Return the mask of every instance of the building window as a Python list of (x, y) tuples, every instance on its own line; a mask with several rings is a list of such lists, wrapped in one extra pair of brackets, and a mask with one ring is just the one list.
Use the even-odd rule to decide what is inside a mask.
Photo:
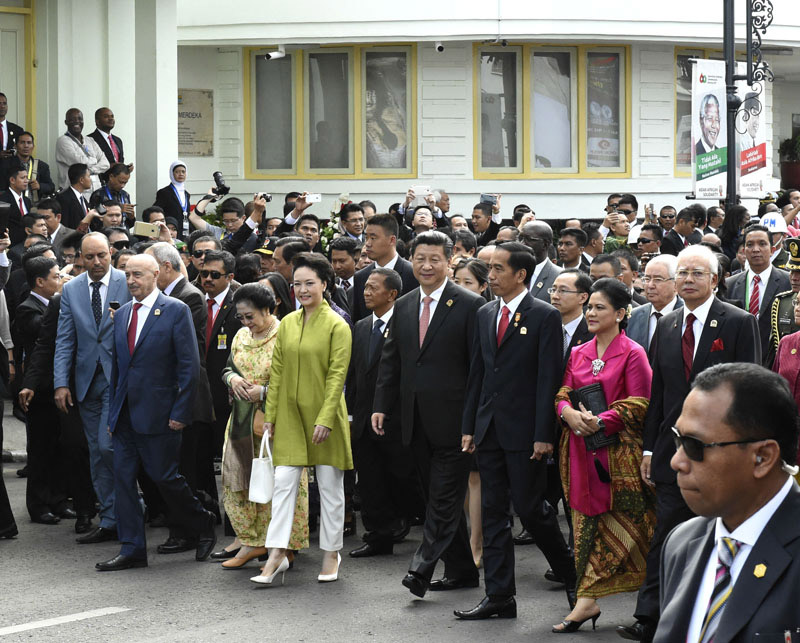
[(416, 95), (416, 59), (414, 46), (359, 46), (290, 51), (284, 58), (265, 60), (266, 49), (245, 48), (245, 178), (412, 178), (416, 172), (416, 111), (413, 107)]
[(691, 60), (704, 57), (704, 50), (682, 50), (676, 57), (676, 80), (675, 163), (676, 173), (690, 175), (691, 169), (691, 120), (692, 65)]
[(517, 172), (521, 171), (518, 120), (517, 116), (520, 112), (520, 48), (511, 48), (482, 50), (480, 57), (480, 168), (495, 172)]
[(626, 47), (555, 47), (525, 44), (502, 48), (476, 46), (476, 120), (475, 124), (476, 158), (476, 178), (488, 178), (501, 174), (514, 178), (532, 178), (582, 176), (592, 177), (629, 173), (629, 74)]

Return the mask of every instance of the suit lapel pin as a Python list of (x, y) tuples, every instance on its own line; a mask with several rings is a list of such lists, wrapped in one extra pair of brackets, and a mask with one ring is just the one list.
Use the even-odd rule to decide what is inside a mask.
[(521, 313), (517, 312), (515, 315), (514, 322), (515, 320), (515, 325), (519, 322), (521, 317)]
[(385, 339), (388, 338), (389, 334), (389, 330), (387, 329), (384, 333), (384, 337)]
[(719, 325), (718, 324), (717, 320), (713, 319), (710, 322), (710, 326), (711, 328), (715, 328)]
[(448, 299), (446, 303), (447, 306), (450, 307), (453, 305), (453, 301), (452, 299)]
[(154, 316), (160, 316), (161, 312), (158, 308), (153, 311)]
[(527, 333), (527, 328), (525, 327), (521, 327), (519, 333), (520, 331), (520, 335), (526, 335)]
[(792, 355), (796, 354), (797, 353), (797, 349), (796, 348), (792, 348), (794, 349), (790, 349), (792, 350), (790, 351)]
[(543, 282), (541, 282), (541, 281), (536, 284), (537, 289), (538, 288), (542, 288), (543, 286)]
[(756, 578), (762, 578), (765, 576), (767, 568), (763, 563), (756, 565), (753, 573)]

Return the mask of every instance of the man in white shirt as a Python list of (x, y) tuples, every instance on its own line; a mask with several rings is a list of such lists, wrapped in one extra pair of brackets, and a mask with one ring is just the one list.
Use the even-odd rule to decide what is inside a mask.
[(10, 122), (5, 118), (8, 111), (8, 102), (5, 94), (0, 93), (0, 158), (11, 156), (11, 152), (8, 150), (13, 150), (17, 137), (23, 133), (23, 128), (16, 124)]
[(84, 195), (88, 199), (93, 191), (102, 187), (99, 175), (109, 169), (110, 165), (108, 160), (94, 139), (82, 135), (84, 124), (82, 111), (72, 107), (66, 112), (65, 121), (67, 128), (66, 133), (59, 137), (56, 144), (56, 160), (58, 167), (58, 184), (64, 188), (69, 187), (70, 183), (68, 172), (70, 165), (81, 163), (87, 165), (91, 176), (92, 186)]
[(557, 309), (561, 315), (563, 336), (562, 353), (565, 367), (572, 347), (588, 341), (592, 336), (588, 329), (583, 313), (583, 307), (588, 300), (591, 291), (592, 281), (588, 275), (577, 269), (567, 269), (558, 275), (549, 291), (551, 305)]
[(765, 640), (796, 641), (800, 626), (799, 591), (800, 583), (800, 489), (791, 476), (797, 474), (796, 460), (798, 439), (797, 406), (784, 378), (755, 364), (724, 364), (699, 374), (673, 430), (675, 442), (680, 445), (670, 462), (687, 505), (699, 516), (675, 529), (664, 544), (661, 583), (661, 618), (654, 640), (659, 643), (678, 641), (740, 641)]

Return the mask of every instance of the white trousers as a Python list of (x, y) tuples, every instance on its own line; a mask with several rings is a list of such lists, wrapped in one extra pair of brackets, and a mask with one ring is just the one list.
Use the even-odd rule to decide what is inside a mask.
[[(325, 551), (339, 551), (343, 546), (343, 533), (345, 510), (344, 471), (329, 465), (316, 465), (316, 475), (320, 496), (320, 548)], [(298, 490), (303, 467), (297, 466), (276, 466), (271, 518), (267, 533), (265, 546), (269, 549), (274, 548), (287, 549), (290, 539)]]

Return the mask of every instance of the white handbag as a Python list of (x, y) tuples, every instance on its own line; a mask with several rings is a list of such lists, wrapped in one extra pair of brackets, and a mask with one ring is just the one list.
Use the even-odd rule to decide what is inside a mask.
[(258, 458), (253, 459), (250, 479), (249, 494), (249, 500), (254, 503), (265, 504), (271, 501), (274, 489), (274, 467), (272, 459), (272, 455), (269, 444), (269, 436), (265, 433), (262, 437)]

